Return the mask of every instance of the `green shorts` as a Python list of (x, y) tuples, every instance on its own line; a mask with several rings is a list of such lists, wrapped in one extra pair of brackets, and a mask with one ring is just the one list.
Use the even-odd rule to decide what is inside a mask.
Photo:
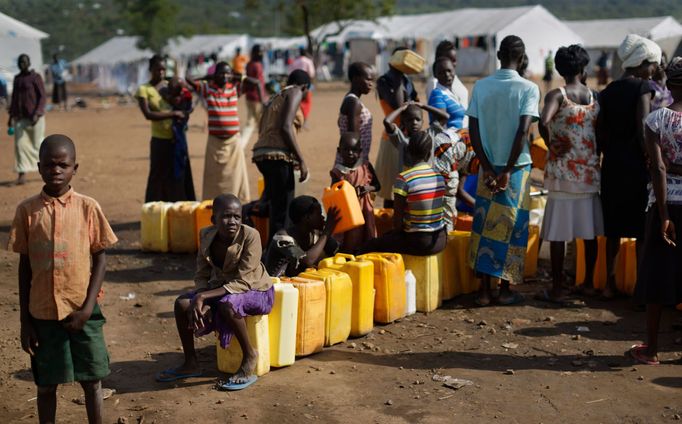
[(70, 333), (63, 326), (62, 322), (54, 320), (43, 320), (33, 319), (33, 324), (37, 334), (38, 344), (35, 355), (31, 357), (31, 365), (35, 383), (39, 386), (55, 385), (77, 381), (93, 381), (100, 380), (109, 375), (109, 358), (102, 329), (105, 319), (98, 305), (96, 305), (89, 320), (85, 324), (82, 330), (77, 333)]

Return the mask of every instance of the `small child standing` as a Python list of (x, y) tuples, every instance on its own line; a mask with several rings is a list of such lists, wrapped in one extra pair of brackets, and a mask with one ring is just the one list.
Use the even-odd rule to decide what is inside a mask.
[(183, 348), (185, 359), (182, 365), (162, 371), (155, 378), (160, 382), (169, 382), (202, 375), (194, 344), (194, 336), (200, 336), (217, 331), (222, 348), (227, 348), (234, 334), (242, 347), (243, 358), (240, 368), (220, 387), (226, 390), (242, 390), (256, 381), (255, 369), (259, 355), (250, 342), (245, 321), (245, 316), (264, 315), (271, 311), (274, 300), (274, 291), (271, 279), (261, 261), (262, 248), (258, 231), (242, 223), (242, 206), (237, 197), (231, 194), (223, 194), (214, 199), (211, 221), (213, 225), (201, 231), (195, 278), (196, 290), (176, 298), (174, 309), (176, 323)]
[(365, 225), (346, 232), (342, 235), (343, 239), (339, 251), (346, 253), (352, 253), (364, 243), (377, 236), (371, 193), (380, 191), (380, 183), (370, 162), (362, 157), (363, 149), (358, 137), (355, 133), (345, 132), (341, 136), (337, 151), (343, 162), (336, 164), (330, 173), (333, 184), (342, 180), (348, 181), (355, 188), (365, 221)]
[(55, 422), (56, 410), (56, 388), (60, 384), (78, 381), (84, 390), (87, 414), (89, 423), (99, 423), (102, 419), (102, 398), (101, 379), (109, 375), (109, 359), (102, 330), (105, 320), (97, 301), (105, 272), (105, 249), (118, 241), (95, 199), (77, 193), (70, 187), (70, 182), (77, 169), (75, 146), (70, 138), (64, 135), (56, 134), (47, 137), (39, 147), (39, 172), (45, 184), (41, 193), (25, 200), (18, 206), (9, 236), (8, 249), (20, 254), (19, 275), (19, 293), (22, 349), (31, 355), (31, 366), (37, 390), (38, 413), (40, 422)]

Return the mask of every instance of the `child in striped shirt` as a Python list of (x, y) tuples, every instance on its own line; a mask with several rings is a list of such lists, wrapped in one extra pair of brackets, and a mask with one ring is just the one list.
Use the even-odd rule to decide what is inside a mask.
[(427, 163), (432, 153), (432, 139), (426, 131), (420, 131), (410, 137), (406, 152), (414, 165), (410, 168), (400, 173), (393, 186), (394, 200), (394, 230), (378, 238), (369, 241), (360, 249), (360, 253), (375, 252), (392, 252), (420, 256), (427, 256), (435, 254), (443, 250), (447, 242), (447, 238), (443, 216), (443, 209), (445, 190), (445, 182), (443, 176)]

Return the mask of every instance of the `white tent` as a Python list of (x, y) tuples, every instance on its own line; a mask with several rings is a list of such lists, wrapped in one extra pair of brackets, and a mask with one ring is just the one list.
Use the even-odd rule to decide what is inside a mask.
[(613, 71), (620, 71), (620, 63), (614, 53), (628, 34), (637, 34), (650, 39), (658, 43), (670, 59), (682, 41), (682, 25), (674, 18), (670, 16), (661, 17), (622, 19), (586, 20), (576, 21), (565, 21), (566, 24), (583, 38), (585, 47), (589, 52), (593, 65), (603, 50), (610, 54), (614, 57)]
[(139, 49), (136, 45), (139, 38), (135, 36), (115, 36), (81, 56), (72, 62), (77, 65), (113, 65), (121, 63), (131, 63), (146, 59), (153, 55), (152, 51), (148, 49)]
[(41, 40), (48, 37), (49, 35), (0, 12), (0, 70), (5, 78), (11, 78), (14, 74), (18, 73), (17, 60), (18, 56), (23, 53), (27, 54), (31, 60), (32, 68), (41, 73), (43, 64), (41, 48)]
[[(316, 29), (313, 34), (318, 40), (327, 35), (330, 40), (344, 42), (357, 38), (382, 38), (385, 42), (390, 40), (398, 42), (409, 40), (416, 41), (419, 49), (419, 40), (426, 41), (420, 53), (426, 55), (428, 62), (432, 60), (433, 49), (440, 40), (458, 38), (461, 43), (458, 64), (458, 73), (464, 75), (485, 74), (493, 72), (498, 65), (495, 54), (500, 42), (505, 36), (513, 34), (522, 38), (526, 45), (526, 51), (530, 60), (528, 71), (538, 74), (544, 72), (544, 58), (550, 50), (555, 50), (559, 46), (573, 44), (582, 42), (582, 38), (542, 6), (526, 6), (503, 8), (469, 8), (444, 12), (379, 18), (375, 21), (357, 21), (347, 26), (338, 35), (338, 26), (334, 24), (327, 24)], [(463, 47), (465, 42), (474, 45)]]
[(575, 21), (565, 21), (566, 24), (583, 38), (585, 47), (591, 49), (617, 49), (627, 34), (633, 33), (646, 37), (656, 42), (665, 41), (666, 39), (682, 37), (682, 25), (674, 18), (669, 16), (661, 17), (622, 19), (587, 20)]
[[(96, 82), (100, 88), (108, 90), (112, 89), (122, 93), (129, 92), (148, 78), (147, 61), (154, 53), (149, 49), (141, 49), (137, 47), (138, 36), (115, 36), (76, 59), (73, 63), (80, 66), (79, 78), (82, 82)], [(164, 50), (172, 57), (177, 59), (179, 68), (184, 69), (190, 56), (204, 54), (217, 53), (219, 57), (232, 57), (237, 46), (246, 52), (249, 46), (249, 37), (245, 35), (197, 35), (189, 37), (179, 37), (170, 41)]]
[(246, 35), (196, 35), (188, 38), (180, 37), (170, 41), (167, 50), (170, 55), (176, 58), (181, 58), (203, 54), (207, 55), (213, 53), (217, 53), (218, 57), (230, 57), (234, 56), (236, 47), (241, 48), (242, 52), (246, 53), (249, 46), (249, 37)]

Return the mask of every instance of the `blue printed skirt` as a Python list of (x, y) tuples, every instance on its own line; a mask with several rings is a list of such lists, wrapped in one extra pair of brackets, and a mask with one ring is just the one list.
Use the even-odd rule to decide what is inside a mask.
[[(528, 237), (530, 194), (529, 182), (531, 166), (526, 165), (514, 168), (508, 187), (505, 191), (493, 195), (484, 182), (482, 171), (479, 175), (476, 195), (469, 260), (469, 264), (476, 272), (488, 275), (512, 282), (521, 282), (523, 278), (524, 263), (526, 252)], [(495, 167), (495, 172), (500, 172), (503, 167)]]

